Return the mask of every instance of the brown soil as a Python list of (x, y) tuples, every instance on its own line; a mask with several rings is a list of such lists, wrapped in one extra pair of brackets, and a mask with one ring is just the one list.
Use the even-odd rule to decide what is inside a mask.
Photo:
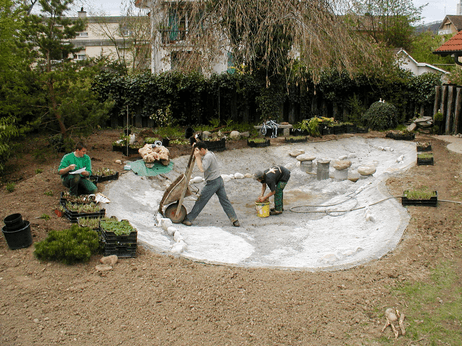
[[(349, 270), (333, 272), (314, 272), (259, 269), (209, 265), (151, 252), (139, 246), (136, 258), (120, 259), (112, 270), (103, 274), (94, 269), (102, 256), (93, 256), (89, 263), (70, 266), (52, 262), (40, 262), (33, 255), (34, 247), (10, 251), (4, 238), (0, 237), (0, 345), (309, 345), (380, 345), (379, 337), (394, 338), (390, 328), (381, 333), (385, 320), (383, 313), (387, 307), (397, 308), (407, 315), (406, 326), (421, 320), (421, 316), (407, 310), (407, 302), (392, 293), (392, 288), (404, 282), (430, 282), (430, 269), (443, 262), (451, 261), (459, 274), (462, 269), (460, 238), (461, 210), (459, 203), (439, 202), (438, 207), (407, 207), (412, 218), (398, 247), (385, 257)], [(43, 139), (30, 139), (24, 144), (22, 157), (13, 159), (0, 191), (1, 206), (0, 219), (17, 212), (30, 222), (34, 242), (45, 239), (48, 231), (69, 228), (67, 219), (57, 217), (53, 212), (58, 204), (59, 195), (64, 189), (56, 172), (62, 155), (38, 150)], [(448, 151), (445, 143), (435, 138), (419, 137), (415, 141), (431, 140), (435, 159), (434, 166), (416, 166), (401, 176), (390, 178), (388, 185), (391, 195), (400, 195), (405, 188), (424, 186), (437, 190), (439, 200), (462, 201), (461, 155)], [(86, 140), (94, 168), (107, 167), (123, 172), (123, 166), (114, 161), (126, 159), (121, 153), (111, 151), (111, 143), (119, 137), (119, 130), (104, 130), (94, 134)], [(173, 157), (190, 153), (189, 147), (170, 147)], [(394, 345), (411, 345), (412, 335), (398, 337)], [(246, 146), (246, 141), (228, 142), (228, 149)], [(5, 182), (16, 182), (15, 190), (9, 194), (5, 187)], [(423, 336), (417, 345), (430, 345), (429, 341)], [(283, 139), (272, 139), (272, 145), (282, 144)], [(382, 132), (365, 135), (383, 137)], [(325, 136), (322, 140), (333, 139), (337, 136)], [(98, 186), (104, 192), (104, 183)]]

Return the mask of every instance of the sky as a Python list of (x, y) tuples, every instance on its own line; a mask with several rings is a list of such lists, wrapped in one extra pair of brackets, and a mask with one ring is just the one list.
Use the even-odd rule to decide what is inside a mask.
[(436, 21), (442, 21), (446, 15), (457, 15), (457, 4), (460, 2), (457, 0), (414, 0), (413, 2), (416, 7), (419, 7), (423, 5), (428, 4), (423, 10), (422, 15), (423, 18), (422, 23), (430, 23)]

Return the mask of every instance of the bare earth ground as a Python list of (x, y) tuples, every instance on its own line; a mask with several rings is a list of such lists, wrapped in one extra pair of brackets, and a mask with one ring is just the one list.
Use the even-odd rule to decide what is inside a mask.
[[(422, 315), (406, 311), (408, 303), (390, 290), (403, 282), (430, 282), (430, 269), (448, 260), (456, 273), (461, 273), (461, 205), (441, 201), (437, 207), (407, 207), (412, 218), (398, 247), (383, 258), (349, 270), (333, 272), (309, 272), (208, 265), (170, 256), (155, 254), (139, 246), (136, 258), (120, 259), (112, 271), (102, 274), (94, 269), (102, 255), (93, 256), (89, 263), (71, 266), (52, 262), (48, 263), (39, 262), (33, 255), (34, 246), (18, 250), (9, 250), (4, 237), (0, 239), (0, 345), (6, 345), (283, 345), (382, 345), (385, 338), (394, 339), (390, 328), (381, 333), (385, 320), (383, 313), (388, 306), (406, 313), (406, 327), (411, 327), (422, 319)], [(68, 228), (70, 222), (53, 214), (63, 187), (56, 173), (62, 154), (34, 152), (42, 139), (28, 139), (22, 156), (14, 160), (0, 190), (0, 219), (17, 212), (30, 222), (34, 243), (44, 239), (48, 231)], [(387, 184), (392, 196), (401, 195), (406, 188), (424, 186), (438, 191), (439, 200), (462, 201), (461, 169), (462, 155), (446, 150), (447, 143), (435, 138), (417, 136), (416, 141), (431, 140), (435, 159), (434, 166), (416, 166), (402, 176), (391, 178)], [(120, 137), (118, 130), (103, 130), (94, 134), (86, 140), (94, 168), (107, 167), (123, 172), (123, 166), (115, 163), (117, 159), (126, 159), (121, 153), (112, 151), (111, 143)], [(391, 343), (395, 345), (431, 345), (425, 334), (414, 342), (408, 333)], [(189, 154), (190, 148), (171, 148), (172, 156)], [(245, 140), (227, 143), (228, 150), (245, 146)], [(5, 182), (17, 182), (13, 193), (6, 192)], [(383, 133), (374, 132), (362, 136), (384, 137)], [(429, 312), (437, 307), (438, 301), (421, 312)], [(283, 138), (272, 139), (272, 145), (282, 144)], [(461, 325), (447, 325), (447, 329), (460, 329)], [(327, 140), (337, 138), (333, 135), (314, 140)], [(40, 217), (45, 214), (52, 217), (48, 220)], [(104, 194), (104, 183), (98, 186)], [(442, 291), (441, 300), (447, 299)]]

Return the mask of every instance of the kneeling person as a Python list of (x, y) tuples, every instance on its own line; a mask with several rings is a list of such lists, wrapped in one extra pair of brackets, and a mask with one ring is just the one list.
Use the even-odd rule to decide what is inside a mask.
[[(71, 195), (77, 196), (81, 194), (92, 194), (97, 192), (97, 188), (95, 184), (88, 179), (91, 175), (91, 159), (86, 153), (87, 149), (83, 143), (80, 142), (76, 144), (74, 152), (66, 154), (62, 159), (57, 171), (61, 176), (62, 182), (65, 187), (69, 188)], [(73, 171), (79, 170), (80, 169), (84, 169), (83, 171), (77, 174), (72, 174)]]

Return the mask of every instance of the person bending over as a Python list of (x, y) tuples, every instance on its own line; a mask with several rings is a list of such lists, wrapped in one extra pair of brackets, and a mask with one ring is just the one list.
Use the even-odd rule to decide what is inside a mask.
[[(258, 198), (258, 201), (261, 202), (267, 201), (270, 197), (274, 195), (274, 200), (275, 208), (270, 211), (270, 215), (277, 215), (282, 214), (283, 210), (283, 191), (286, 185), (290, 178), (290, 171), (283, 166), (275, 166), (263, 171), (257, 171), (254, 175), (255, 179), (262, 184), (262, 189), (261, 194)], [(270, 191), (266, 196), (265, 193), (267, 187), (269, 187)]]

